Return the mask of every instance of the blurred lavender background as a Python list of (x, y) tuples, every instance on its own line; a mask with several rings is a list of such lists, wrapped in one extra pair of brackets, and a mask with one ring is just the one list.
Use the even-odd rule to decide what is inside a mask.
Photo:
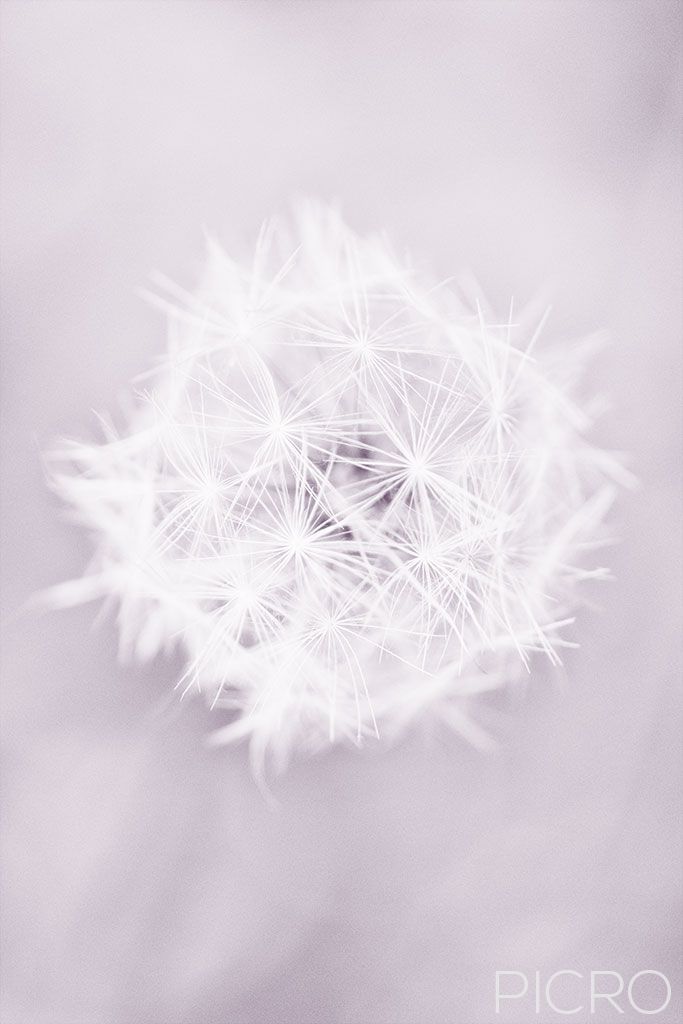
[[(675, 995), (660, 1023), (681, 1020), (680, 528), (681, 174), (681, 7), (667, 2), (184, 2), (6, 2), (2, 4), (3, 647), (4, 821), (2, 1021), (21, 1024), (491, 1024), (496, 970), (663, 971)], [(562, 674), (539, 664), (526, 695), (503, 709), (500, 753), (485, 758), (447, 735), (416, 735), (398, 748), (341, 751), (293, 766), (266, 802), (251, 780), (243, 749), (207, 751), (201, 742), (211, 720), (199, 704), (159, 711), (177, 676), (177, 666), (120, 667), (110, 621), (92, 627), (93, 607), (54, 615), (21, 609), (33, 592), (82, 571), (88, 541), (64, 520), (43, 482), (41, 452), (56, 435), (94, 435), (93, 409), (108, 410), (161, 349), (164, 321), (135, 294), (154, 268), (190, 285), (202, 258), (204, 226), (239, 252), (254, 239), (261, 221), (298, 193), (340, 199), (348, 221), (360, 231), (382, 228), (442, 275), (473, 271), (501, 313), (547, 286), (555, 308), (546, 332), (564, 338), (602, 326), (614, 337), (594, 373), (614, 402), (599, 441), (628, 452), (642, 487), (620, 499), (614, 529), (623, 542), (605, 555), (617, 578), (592, 593), (599, 610), (583, 612)], [(521, 1001), (498, 1019), (526, 1024), (534, 1015)], [(608, 1007), (591, 1021), (621, 1020)]]

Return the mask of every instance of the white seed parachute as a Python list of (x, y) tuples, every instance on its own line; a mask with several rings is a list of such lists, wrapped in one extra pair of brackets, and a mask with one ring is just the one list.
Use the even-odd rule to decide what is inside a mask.
[(94, 537), (94, 556), (84, 578), (56, 587), (50, 596), (57, 606), (103, 597), (116, 603), (122, 655), (144, 660), (179, 646), (187, 659), (180, 690), (202, 692), (213, 706), (231, 711), (215, 740), (249, 739), (254, 760), (284, 762), (292, 752), (371, 734), (394, 737), (421, 716), (441, 720), (476, 743), (485, 739), (471, 712), (475, 695), (510, 684), (539, 650), (557, 663), (581, 580), (605, 573), (589, 561), (622, 473), (619, 461), (590, 443), (591, 409), (576, 402), (577, 387), (591, 351), (590, 340), (552, 351), (539, 341), (544, 318), (530, 308), (495, 321), (479, 300), (470, 301), (450, 282), (435, 284), (396, 256), (383, 237), (360, 238), (346, 226), (336, 210), (310, 203), (301, 206), (289, 222), (270, 221), (261, 231), (251, 263), (241, 266), (211, 241), (203, 280), (192, 294), (158, 278), (155, 300), (170, 314), (166, 355), (147, 379), (123, 431), (107, 427), (102, 444), (67, 442), (53, 457), (52, 484)]

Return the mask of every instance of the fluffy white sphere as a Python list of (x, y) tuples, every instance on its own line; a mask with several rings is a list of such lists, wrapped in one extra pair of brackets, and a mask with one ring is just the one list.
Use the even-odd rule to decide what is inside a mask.
[(477, 743), (485, 738), (468, 713), (473, 695), (511, 682), (536, 650), (556, 661), (581, 578), (602, 573), (583, 562), (613, 496), (619, 465), (585, 439), (592, 419), (571, 397), (590, 346), (579, 344), (545, 356), (537, 342), (543, 321), (528, 311), (498, 323), (447, 283), (435, 285), (396, 257), (384, 239), (356, 237), (333, 210), (307, 204), (289, 227), (273, 221), (262, 230), (251, 265), (238, 265), (211, 242), (204, 280), (193, 295), (167, 284), (161, 304), (170, 312), (169, 348), (124, 430), (97, 445), (72, 444), (62, 451), (54, 484), (95, 536), (96, 554), (88, 574), (54, 592), (61, 604), (105, 595), (116, 600), (122, 652), (143, 659), (181, 644), (188, 658), (181, 689), (202, 691), (214, 705), (234, 712), (217, 738), (249, 737), (254, 758), (284, 760), (292, 750), (372, 734), (393, 736), (421, 715), (436, 716)]

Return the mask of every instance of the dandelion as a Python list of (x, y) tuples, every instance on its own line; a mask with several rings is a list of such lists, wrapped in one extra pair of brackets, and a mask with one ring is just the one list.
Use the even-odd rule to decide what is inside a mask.
[(255, 760), (285, 762), (292, 751), (370, 735), (394, 737), (420, 718), (439, 719), (477, 744), (486, 740), (471, 711), (477, 694), (512, 683), (539, 650), (557, 664), (582, 581), (604, 572), (587, 563), (623, 472), (615, 459), (589, 442), (592, 416), (574, 397), (589, 354), (586, 344), (543, 354), (540, 322), (524, 311), (499, 323), (476, 302), (472, 308), (450, 282), (434, 284), (395, 256), (385, 239), (357, 237), (334, 210), (310, 204), (299, 209), (291, 226), (273, 220), (261, 231), (250, 266), (240, 266), (210, 241), (204, 279), (192, 294), (158, 277), (154, 300), (170, 317), (169, 343), (120, 435), (108, 428), (100, 444), (70, 443), (54, 456), (53, 484), (95, 539), (94, 557), (84, 577), (53, 589), (57, 606), (103, 597), (115, 602), (122, 654), (144, 660), (179, 647), (187, 660), (178, 687), (230, 712), (228, 723), (213, 734), (215, 743), (247, 736)]

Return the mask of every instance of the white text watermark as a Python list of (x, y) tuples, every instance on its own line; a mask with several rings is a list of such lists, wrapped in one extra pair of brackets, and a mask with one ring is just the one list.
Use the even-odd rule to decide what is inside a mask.
[(495, 971), (495, 1012), (503, 1016), (506, 1007), (525, 1007), (536, 1014), (551, 1012), (568, 1016), (581, 1013), (593, 1015), (611, 1008), (615, 1014), (636, 1013), (650, 1017), (664, 1012), (671, 1003), (672, 991), (670, 982), (662, 972), (653, 969), (641, 970), (628, 977), (615, 970), (592, 970), (585, 972), (567, 968), (555, 971), (547, 976), (538, 971), (529, 974), (520, 970), (507, 970)]

